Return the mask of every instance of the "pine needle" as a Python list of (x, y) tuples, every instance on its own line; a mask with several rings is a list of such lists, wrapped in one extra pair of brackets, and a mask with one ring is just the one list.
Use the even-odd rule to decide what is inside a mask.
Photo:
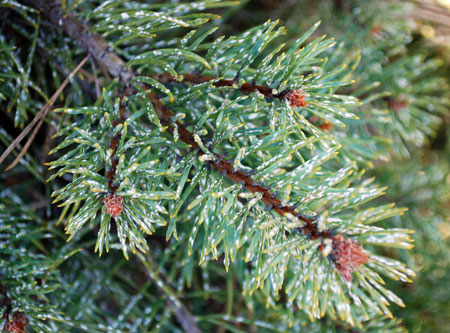
[(37, 125), (34, 129), (30, 137), (21, 151), (14, 161), (4, 170), (7, 171), (13, 168), (21, 159), (26, 153), (33, 140), (41, 126), (46, 116), (50, 110), (56, 100), (60, 94), (68, 84), (70, 81), (86, 62), (90, 56), (86, 56), (79, 64), (69, 75), (60, 86), (52, 96), (48, 102), (44, 105), (31, 122), (19, 135), (10, 145), (5, 151), (0, 158), (0, 165), (11, 152), (26, 136), (33, 128), (37, 122)]

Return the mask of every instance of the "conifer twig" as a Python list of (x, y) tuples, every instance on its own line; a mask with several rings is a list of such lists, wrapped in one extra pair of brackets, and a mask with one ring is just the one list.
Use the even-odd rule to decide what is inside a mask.
[(95, 86), (97, 100), (100, 97), (101, 93), (100, 94), (100, 90), (97, 73), (97, 68), (96, 68), (94, 60), (91, 59), (90, 64), (91, 62), (91, 68), (93, 73)]
[[(178, 82), (199, 84), (211, 81), (216, 81), (212, 84), (216, 87), (232, 87), (239, 84), (239, 80), (233, 79), (219, 79), (214, 76), (209, 76), (199, 75), (192, 73), (184, 74), (180, 75), (182, 78), (181, 82), (168, 73), (163, 73), (161, 74), (157, 74), (151, 75), (151, 77), (161, 82), (166, 84), (172, 82)], [(266, 86), (258, 85), (254, 83), (245, 82), (238, 87), (240, 91), (246, 94), (257, 91), (263, 95), (268, 99), (277, 98), (281, 100), (287, 95), (288, 91), (284, 91), (280, 93), (274, 94), (274, 89)]]
[[(113, 194), (117, 191), (119, 185), (114, 184), (114, 180), (117, 170), (118, 163), (118, 159), (116, 155), (120, 140), (122, 136), (122, 129), (115, 134), (116, 135), (111, 136), (109, 143), (109, 147), (112, 151), (111, 158), (110, 156), (111, 162), (111, 168), (108, 169), (106, 177), (108, 180), (108, 187), (109, 191)], [(120, 101), (119, 111), (119, 115), (118, 119), (114, 120), (112, 124), (115, 128), (118, 124), (122, 124), (126, 121), (125, 110), (125, 106), (123, 103), (123, 96)], [(128, 94), (125, 91), (123, 95)]]

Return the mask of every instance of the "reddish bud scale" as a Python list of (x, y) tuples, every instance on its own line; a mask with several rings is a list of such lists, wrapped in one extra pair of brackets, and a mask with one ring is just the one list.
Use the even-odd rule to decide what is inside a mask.
[(327, 121), (328, 122), (319, 125), (317, 126), (323, 130), (327, 131), (331, 129), (332, 128), (332, 124), (331, 123)]
[(112, 194), (107, 197), (104, 198), (104, 203), (106, 207), (106, 212), (114, 218), (115, 217), (120, 216), (121, 213), (123, 209), (123, 201), (122, 197), (116, 196)]
[(11, 321), (7, 320), (3, 329), (3, 332), (25, 333), (26, 331), (25, 327), (28, 325), (27, 319), (25, 315), (21, 313), (16, 311), (13, 315), (13, 320)]
[(285, 97), (288, 101), (291, 107), (305, 107), (307, 106), (307, 102), (305, 100), (306, 95), (304, 94), (302, 94), (302, 90), (290, 90), (285, 96)]
[(392, 110), (397, 111), (401, 110), (402, 109), (407, 108), (409, 104), (408, 101), (404, 100), (394, 100), (389, 102), (389, 106)]
[(326, 131), (331, 129), (332, 128), (332, 124), (327, 120), (323, 120), (323, 119), (318, 117), (318, 116), (315, 115), (308, 119), (312, 123), (316, 123), (321, 122), (321, 123), (317, 125), (321, 129)]
[(377, 38), (381, 37), (382, 31), (381, 27), (379, 25), (375, 25), (371, 28), (370, 33), (373, 37)]
[(354, 242), (345, 238), (340, 234), (332, 238), (333, 242), (331, 256), (335, 263), (336, 268), (341, 275), (348, 281), (351, 281), (352, 277), (351, 274), (355, 268), (363, 264), (367, 263), (368, 259), (368, 255), (364, 251), (362, 247), (358, 245)]

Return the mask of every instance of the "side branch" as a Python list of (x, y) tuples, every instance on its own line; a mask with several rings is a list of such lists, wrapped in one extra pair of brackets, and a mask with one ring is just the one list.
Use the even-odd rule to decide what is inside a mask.
[[(155, 74), (151, 76), (153, 78), (157, 80), (162, 83), (166, 84), (172, 82), (179, 82), (188, 83), (199, 84), (211, 81), (215, 81), (213, 86), (220, 87), (233, 87), (240, 83), (239, 81), (234, 79), (218, 79), (214, 76), (204, 76), (191, 73), (179, 75), (182, 77), (182, 80), (178, 80), (171, 75), (167, 73), (161, 74)], [(274, 94), (274, 89), (266, 86), (258, 85), (253, 83), (245, 82), (237, 88), (244, 94), (249, 94), (257, 91), (263, 95), (268, 99), (276, 98), (280, 100), (285, 99), (289, 91), (287, 90), (277, 94)]]
[[(122, 129), (115, 134), (115, 135), (111, 136), (109, 143), (109, 147), (112, 151), (111, 158), (111, 167), (107, 171), (106, 177), (108, 180), (108, 187), (109, 191), (113, 194), (118, 190), (118, 184), (114, 184), (114, 180), (117, 170), (119, 159), (116, 155), (118, 148), (122, 135)], [(126, 120), (125, 111), (125, 106), (123, 103), (123, 97), (120, 101), (119, 111), (119, 115), (118, 119), (114, 120), (112, 124), (114, 127), (120, 124), (124, 124)]]
[(157, 287), (165, 298), (168, 306), (174, 313), (178, 320), (180, 324), (187, 333), (202, 333), (196, 324), (195, 319), (186, 307), (181, 303), (176, 294), (172, 289), (164, 278), (157, 273), (153, 266), (151, 259), (144, 257), (144, 255), (137, 253), (138, 262), (149, 279), (154, 282)]

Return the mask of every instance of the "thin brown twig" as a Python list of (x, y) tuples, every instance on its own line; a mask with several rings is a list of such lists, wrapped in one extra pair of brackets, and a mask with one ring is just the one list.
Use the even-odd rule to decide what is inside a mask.
[(179, 80), (168, 73), (164, 73), (160, 74), (155, 74), (150, 76), (162, 83), (178, 82), (187, 83), (199, 84), (211, 81), (214, 81), (213, 85), (216, 87), (232, 87), (239, 85), (238, 88), (240, 91), (246, 94), (257, 91), (263, 95), (268, 99), (277, 98), (281, 100), (286, 96), (288, 91), (283, 92), (274, 94), (274, 89), (266, 86), (258, 85), (254, 83), (246, 82), (240, 85), (238, 80), (234, 79), (219, 79), (214, 76), (197, 75), (197, 74), (190, 73), (179, 75), (183, 78)]
[(99, 98), (101, 93), (100, 92), (99, 82), (98, 81), (97, 70), (96, 68), (94, 59), (91, 58), (90, 64), (91, 62), (91, 67), (94, 77), (95, 88), (96, 90), (97, 99)]
[(57, 98), (60, 94), (83, 65), (85, 64), (89, 57), (88, 54), (69, 75), (51, 97), (49, 100), (41, 109), (30, 123), (19, 135), (10, 145), (5, 151), (0, 158), (0, 165), (11, 152), (25, 137), (33, 128), (37, 124), (32, 133), (29, 139), (19, 154), (16, 158), (4, 171), (7, 171), (14, 167), (21, 159), (25, 154), (43, 122), (46, 116), (50, 110)]
[[(91, 87), (90, 83), (88, 82), (87, 78), (82, 78), (78, 75), (74, 77), (76, 82), (85, 93), (93, 100), (97, 100), (95, 89), (95, 87)], [(51, 60), (59, 72), (66, 77), (71, 73), (65, 66), (63, 62), (57, 56), (57, 55), (52, 52), (51, 55)], [(36, 49), (40, 57), (48, 57), (48, 50), (36, 44)], [(82, 69), (80, 69), (80, 73), (82, 73)]]
[(40, 161), (41, 165), (43, 165), (48, 161), (49, 153), (52, 148), (53, 142), (53, 137), (56, 132), (56, 128), (51, 124), (48, 124), (44, 142), (41, 148), (40, 153)]
[[(122, 135), (122, 129), (115, 134), (115, 135), (111, 136), (109, 143), (109, 147), (112, 151), (110, 161), (111, 159), (111, 168), (108, 169), (106, 175), (108, 186), (109, 191), (113, 194), (117, 191), (119, 185), (114, 184), (114, 180), (117, 170), (118, 163), (118, 159), (116, 155)], [(122, 97), (120, 101), (119, 111), (119, 115), (118, 119), (114, 120), (112, 125), (115, 127), (120, 124), (123, 124), (126, 120), (125, 112), (124, 97)], [(127, 89), (123, 94), (124, 96), (128, 95)]]

